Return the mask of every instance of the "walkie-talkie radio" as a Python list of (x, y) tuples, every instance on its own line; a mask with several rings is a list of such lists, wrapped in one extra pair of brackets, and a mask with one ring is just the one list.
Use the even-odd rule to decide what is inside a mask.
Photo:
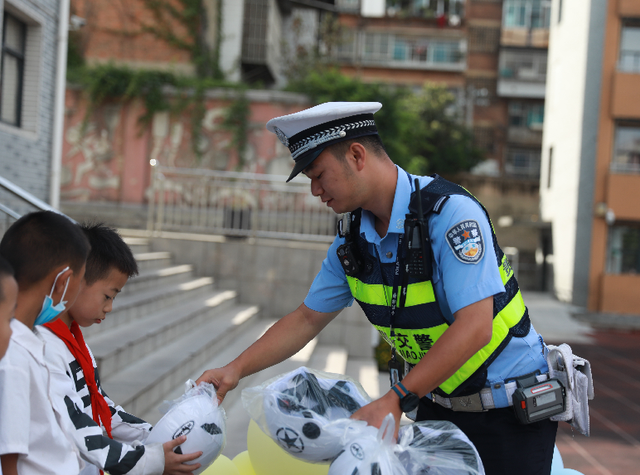
[(516, 379), (517, 387), (512, 396), (513, 406), (518, 420), (523, 424), (530, 424), (550, 417), (565, 411), (566, 403), (566, 392), (561, 382), (557, 379), (550, 379), (539, 383), (536, 377), (536, 373), (532, 373)]
[(421, 195), (419, 181), (416, 177), (415, 182), (416, 191), (414, 196), (417, 201), (417, 216), (412, 214), (406, 215), (405, 224), (405, 235), (407, 239), (405, 263), (405, 272), (409, 275), (417, 277), (429, 276), (429, 271), (427, 255), (431, 251), (426, 247), (427, 242), (426, 240), (427, 234), (424, 220)]
[[(345, 243), (338, 247), (336, 253), (347, 276), (355, 276), (361, 271), (362, 261), (356, 249), (351, 231), (351, 227), (354, 226), (359, 227), (359, 217), (353, 213), (344, 213), (342, 217), (338, 222), (338, 235), (345, 238)], [(351, 222), (355, 220), (355, 224)]]

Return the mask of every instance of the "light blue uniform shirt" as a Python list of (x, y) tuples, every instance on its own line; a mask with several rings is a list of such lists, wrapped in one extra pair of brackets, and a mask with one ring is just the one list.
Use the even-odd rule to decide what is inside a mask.
[[(449, 323), (453, 322), (453, 314), (462, 308), (491, 296), (505, 291), (496, 261), (490, 224), (482, 208), (470, 198), (460, 195), (452, 195), (444, 205), (439, 215), (433, 214), (429, 219), (429, 231), (434, 256), (432, 281), (440, 309)], [(541, 339), (532, 326), (529, 334), (523, 338), (513, 338), (488, 369), (487, 386), (491, 386), (496, 407), (506, 407), (508, 403), (503, 382), (509, 379), (536, 371), (547, 372), (547, 366), (543, 354)], [(361, 234), (369, 244), (369, 253), (384, 263), (395, 263), (399, 237), (404, 231), (404, 220), (408, 209), (415, 178), (419, 179), (421, 189), (432, 181), (431, 177), (412, 176), (397, 166), (398, 177), (390, 221), (386, 236), (381, 238), (375, 230), (374, 217), (370, 212), (363, 210), (360, 229)], [(336, 236), (304, 302), (308, 308), (321, 312), (334, 312), (351, 305), (354, 300), (349, 288), (344, 271), (336, 253), (337, 247), (344, 243), (344, 239)], [(446, 232), (465, 220), (475, 220), (480, 225), (484, 254), (479, 261), (472, 263), (461, 262), (447, 241)]]

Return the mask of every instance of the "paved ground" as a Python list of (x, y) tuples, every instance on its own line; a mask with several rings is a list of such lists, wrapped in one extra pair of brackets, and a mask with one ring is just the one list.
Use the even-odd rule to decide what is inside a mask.
[(602, 318), (596, 328), (570, 317), (572, 313), (580, 313), (580, 309), (563, 304), (545, 294), (525, 293), (525, 297), (534, 325), (548, 343), (557, 344), (564, 342), (569, 343), (575, 353), (591, 361), (596, 396), (590, 405), (592, 436), (588, 438), (573, 430), (568, 424), (561, 422), (559, 426), (557, 445), (566, 467), (575, 469), (586, 475), (628, 475), (640, 473), (640, 402), (637, 397), (640, 392), (640, 331), (620, 328), (613, 330), (601, 329)]

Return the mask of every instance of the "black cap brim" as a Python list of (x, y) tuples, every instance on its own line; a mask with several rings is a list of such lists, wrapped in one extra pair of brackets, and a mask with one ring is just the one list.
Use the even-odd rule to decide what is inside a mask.
[(305, 169), (321, 154), (325, 147), (318, 147), (318, 148), (309, 153), (304, 156), (299, 158), (295, 163), (294, 168), (286, 182), (289, 182)]

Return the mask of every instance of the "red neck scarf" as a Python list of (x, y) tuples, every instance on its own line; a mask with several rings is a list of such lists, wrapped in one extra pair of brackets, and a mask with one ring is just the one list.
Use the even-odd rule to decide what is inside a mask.
[(93, 418), (98, 425), (102, 424), (106, 431), (109, 438), (113, 438), (111, 434), (111, 412), (107, 403), (97, 387), (92, 359), (79, 326), (74, 320), (71, 324), (70, 330), (59, 318), (44, 325), (56, 335), (64, 342), (71, 353), (80, 364), (90, 394)]

